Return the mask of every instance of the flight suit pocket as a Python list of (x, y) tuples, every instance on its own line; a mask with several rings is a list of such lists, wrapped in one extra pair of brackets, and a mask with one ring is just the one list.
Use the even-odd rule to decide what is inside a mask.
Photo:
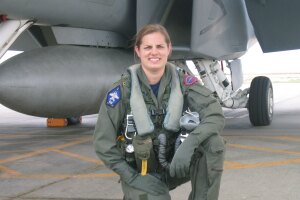
[(215, 182), (219, 182), (220, 181), (223, 170), (224, 161), (225, 153), (225, 144), (223, 139), (221, 136), (217, 135), (218, 136), (213, 136), (209, 138), (207, 153), (206, 155), (207, 161), (208, 179), (209, 185), (213, 185)]
[(148, 137), (141, 137), (137, 136), (133, 138), (133, 144), (135, 152), (137, 158), (143, 160), (148, 160), (150, 157), (150, 153), (152, 149), (153, 145), (152, 144), (152, 140), (150, 136)]
[(137, 136), (133, 138), (133, 143), (135, 154), (135, 158), (138, 172), (139, 171), (141, 171), (142, 165), (142, 160), (147, 160), (147, 172), (155, 172), (155, 169), (157, 169), (157, 163), (155, 157), (155, 155), (153, 149), (153, 145), (152, 140), (150, 136), (142, 137), (141, 137), (137, 135)]

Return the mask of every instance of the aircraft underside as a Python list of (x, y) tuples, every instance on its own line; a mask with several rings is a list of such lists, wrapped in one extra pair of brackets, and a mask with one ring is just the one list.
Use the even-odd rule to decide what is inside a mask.
[[(91, 48), (74, 46), (53, 46), (38, 49), (22, 53), (7, 61), (2, 64), (0, 70), (0, 100), (2, 104), (10, 108), (19, 112), (31, 115), (50, 118), (64, 118), (79, 117), (85, 115), (98, 113), (101, 101), (105, 97), (105, 93), (110, 85), (120, 78), (120, 74), (125, 73), (126, 67), (134, 63), (133, 55), (127, 51), (116, 49)], [(231, 82), (229, 82), (220, 67), (220, 62), (214, 60), (202, 59), (193, 60), (199, 72), (200, 79), (206, 87), (213, 91), (215, 96), (219, 99), (222, 106), (229, 108), (248, 108), (250, 113), (250, 120), (255, 125), (269, 125), (272, 119), (273, 107), (273, 96), (272, 85), (269, 79), (265, 77), (256, 77), (255, 86), (242, 90), (239, 89), (242, 82), (241, 66), (238, 59), (227, 64), (229, 68), (236, 68), (232, 74)], [(188, 71), (189, 70), (184, 60), (173, 60), (177, 65)], [(263, 89), (261, 89), (261, 82), (267, 82)], [(266, 115), (260, 120), (261, 115)]]
[[(13, 0), (0, 0), (0, 57), (8, 50), (21, 50), (25, 52), (1, 64), (0, 69), (0, 102), (4, 105), (17, 111), (31, 115), (52, 118), (68, 118), (97, 113), (108, 86), (120, 78), (126, 67), (136, 62), (136, 58), (132, 55), (131, 43), (136, 30), (148, 23), (162, 23), (168, 30), (172, 39), (173, 51), (171, 61), (188, 70), (185, 60), (192, 60), (198, 71), (201, 80), (205, 86), (211, 90), (223, 106), (229, 108), (248, 108), (250, 120), (253, 125), (268, 125), (272, 122), (273, 110), (273, 90), (271, 81), (266, 77), (257, 77), (253, 79), (250, 87), (241, 91), (242, 75), (242, 67), (238, 58), (243, 55), (256, 40), (251, 22), (247, 14), (261, 6), (265, 6), (267, 10), (269, 4), (262, 1), (253, 2), (241, 0), (236, 1), (224, 0), (172, 0), (162, 1), (158, 0), (146, 1), (142, 0), (106, 1), (63, 1), (33, 0), (29, 1)], [(231, 70), (231, 81), (228, 81), (222, 69), (221, 63)], [(278, 0), (274, 0), (273, 6), (277, 9)], [(286, 45), (282, 50), (295, 47)], [(272, 47), (267, 46), (268, 50), (272, 52)], [(300, 30), (297, 25), (295, 31)], [(297, 39), (296, 46), (300, 46)]]

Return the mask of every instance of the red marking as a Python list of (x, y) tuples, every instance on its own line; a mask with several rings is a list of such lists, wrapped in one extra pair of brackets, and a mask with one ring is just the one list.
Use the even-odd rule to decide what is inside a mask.
[(194, 76), (188, 75), (184, 75), (184, 85), (189, 86), (194, 84), (198, 82), (198, 79)]
[(0, 21), (3, 22), (8, 20), (7, 15), (0, 15)]

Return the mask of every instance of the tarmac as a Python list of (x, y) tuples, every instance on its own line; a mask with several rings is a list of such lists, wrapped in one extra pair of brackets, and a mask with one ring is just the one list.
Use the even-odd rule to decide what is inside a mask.
[[(84, 200), (121, 200), (123, 196), (118, 176), (110, 170), (105, 167), (95, 154), (92, 143), (94, 127), (98, 115), (83, 116), (83, 124), (61, 128), (46, 128), (46, 119), (24, 115), (0, 106), (0, 199), (7, 200)], [(224, 109), (226, 120), (226, 126), (221, 135), (227, 140), (227, 149), (225, 163), (220, 192), (220, 200), (300, 200), (300, 194), (299, 186), (300, 182), (300, 98), (299, 83), (283, 83), (279, 84), (273, 84), (275, 105), (274, 117), (271, 125), (263, 127), (253, 127), (249, 122), (247, 110), (243, 109), (232, 110)], [(190, 182), (171, 191), (172, 200), (187, 200), (190, 189)]]

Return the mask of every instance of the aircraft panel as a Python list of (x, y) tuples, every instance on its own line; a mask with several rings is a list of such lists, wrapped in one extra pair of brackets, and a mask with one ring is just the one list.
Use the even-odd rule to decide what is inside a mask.
[(249, 20), (247, 15), (244, 1), (238, 0), (233, 1), (231, 0), (217, 0), (213, 1), (209, 0), (194, 0), (193, 5), (192, 27), (191, 42), (191, 51), (199, 54), (203, 54), (205, 57), (217, 59), (234, 59), (243, 55), (252, 44), (255, 37)]
[(263, 52), (270, 52), (287, 50), (300, 49), (300, 27), (299, 22), (300, 14), (299, 10), (300, 6), (300, 0), (290, 0), (286, 1), (280, 0), (273, 0), (269, 1), (263, 0), (246, 0), (246, 4), (249, 15), (255, 30), (255, 33)]
[(7, 14), (10, 19), (36, 19), (38, 24), (55, 25), (87, 28), (92, 29), (96, 29), (119, 32), (123, 34), (129, 34), (130, 36), (136, 31), (135, 20), (135, 1), (129, 0), (121, 0), (123, 1), (115, 0), (63, 0), (65, 1), (57, 0), (5, 0), (0, 0), (0, 14)]

